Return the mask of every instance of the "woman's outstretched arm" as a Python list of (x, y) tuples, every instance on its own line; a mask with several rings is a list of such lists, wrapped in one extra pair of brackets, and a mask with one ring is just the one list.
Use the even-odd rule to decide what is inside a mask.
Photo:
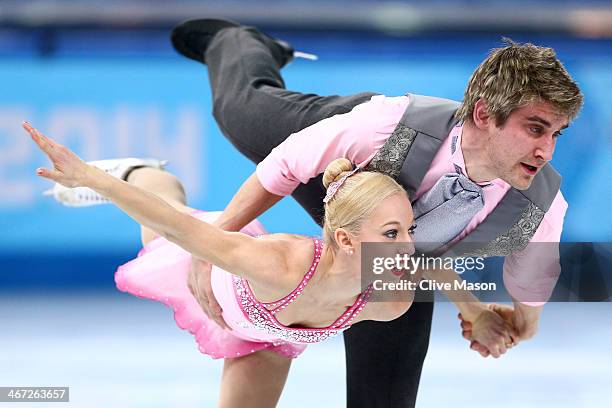
[(154, 194), (109, 175), (103, 171), (82, 161), (79, 157), (67, 148), (44, 136), (25, 122), (24, 127), (43, 152), (47, 154), (53, 164), (53, 169), (37, 169), (38, 175), (69, 187), (88, 187), (108, 198), (137, 222), (153, 230), (170, 241), (175, 243), (194, 255), (233, 273), (264, 283), (267, 279), (261, 274), (287, 267), (281, 241), (260, 240), (238, 232), (227, 232), (179, 211)]

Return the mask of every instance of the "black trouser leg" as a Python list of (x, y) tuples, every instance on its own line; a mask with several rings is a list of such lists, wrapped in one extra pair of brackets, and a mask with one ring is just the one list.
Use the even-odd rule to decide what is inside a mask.
[(403, 316), (390, 322), (367, 321), (359, 323), (344, 332), (344, 338), (347, 368), (347, 406), (351, 408), (381, 407), (390, 408), (406, 408), (415, 406), (422, 367), (428, 348), (433, 310), (433, 302), (415, 302)]
[[(269, 39), (251, 27), (222, 29), (211, 41), (206, 56), (213, 97), (213, 114), (222, 132), (238, 150), (255, 163), (259, 163), (279, 144), (292, 134), (333, 115), (348, 112), (355, 106), (369, 100), (376, 93), (365, 93), (349, 96), (323, 96), (287, 91), (280, 75), (279, 66), (270, 50)], [(423, 361), (427, 350), (433, 306), (429, 303), (415, 303), (403, 317), (389, 323), (363, 322), (344, 333), (347, 358), (348, 407), (409, 407), (414, 405)], [(320, 176), (297, 188), (292, 195), (317, 223), (321, 225), (322, 201), (325, 193)]]
[[(209, 45), (206, 56), (213, 97), (213, 114), (221, 130), (228, 139), (238, 150), (255, 163), (262, 161), (272, 150), (290, 135), (333, 115), (348, 112), (355, 106), (369, 100), (376, 93), (364, 93), (347, 96), (324, 96), (288, 91), (280, 75), (279, 66), (271, 52), (269, 45), (270, 39), (253, 28), (241, 27), (224, 29), (215, 36)], [(292, 195), (317, 223), (321, 225), (322, 201), (325, 193), (320, 176), (297, 188)]]

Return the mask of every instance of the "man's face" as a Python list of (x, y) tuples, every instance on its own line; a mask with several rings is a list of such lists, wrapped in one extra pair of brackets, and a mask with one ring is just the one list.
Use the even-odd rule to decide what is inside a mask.
[(529, 188), (535, 176), (547, 162), (551, 160), (553, 155), (557, 138), (561, 130), (567, 127), (569, 118), (558, 113), (549, 102), (538, 102), (517, 109), (511, 113), (506, 122), (501, 128), (497, 128), (493, 122), (489, 126), (487, 151), (493, 170), (498, 176), (516, 189), (523, 190)]

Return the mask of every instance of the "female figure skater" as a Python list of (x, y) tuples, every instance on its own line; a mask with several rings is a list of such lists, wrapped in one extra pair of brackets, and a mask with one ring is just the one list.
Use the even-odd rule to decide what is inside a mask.
[[(37, 174), (69, 188), (86, 187), (111, 200), (141, 225), (143, 248), (137, 258), (120, 267), (115, 276), (118, 288), (134, 295), (159, 301), (174, 309), (176, 324), (195, 335), (201, 352), (215, 358), (224, 358), (219, 407), (268, 407), (276, 405), (287, 377), (292, 358), (300, 354), (307, 344), (324, 340), (363, 320), (388, 321), (400, 316), (411, 306), (412, 292), (397, 292), (393, 301), (367, 303), (371, 287), (362, 292), (360, 272), (361, 242), (397, 242), (403, 253), (414, 253), (411, 238), (413, 215), (406, 191), (391, 178), (380, 173), (351, 171), (353, 166), (347, 159), (338, 159), (327, 167), (323, 182), (328, 189), (323, 240), (288, 234), (268, 234), (256, 220), (239, 233), (224, 231), (210, 224), (219, 213), (203, 213), (187, 207), (183, 187), (174, 176), (160, 169), (145, 167), (132, 169), (125, 181), (83, 161), (72, 152), (25, 123), (24, 128), (52, 162), (53, 169), (37, 169)], [(224, 317), (231, 329), (221, 328), (204, 314), (189, 290), (187, 280), (192, 254), (213, 263), (212, 284), (215, 295), (222, 304)]]

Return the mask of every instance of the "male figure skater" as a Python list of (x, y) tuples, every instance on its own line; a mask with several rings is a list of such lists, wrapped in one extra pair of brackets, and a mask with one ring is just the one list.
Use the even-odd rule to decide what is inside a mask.
[[(213, 98), (213, 114), (222, 132), (246, 157), (258, 164), (256, 172), (241, 187), (216, 224), (225, 229), (238, 230), (284, 197), (291, 194), (317, 223), (321, 224), (324, 191), (320, 174), (330, 161), (344, 156), (358, 166), (391, 174), (405, 187), (414, 206), (416, 223), (415, 242), (438, 242), (457, 254), (504, 255), (504, 282), (514, 301), (514, 308), (497, 306), (493, 309), (511, 322), (517, 334), (510, 346), (535, 335), (542, 305), (549, 298), (559, 273), (558, 253), (542, 258), (533, 242), (559, 242), (567, 204), (559, 191), (560, 177), (550, 164), (558, 135), (577, 116), (582, 104), (582, 93), (550, 48), (510, 43), (492, 51), (472, 75), (462, 102), (410, 94), (393, 98), (369, 92), (348, 96), (320, 96), (286, 90), (279, 70), (293, 58), (294, 50), (288, 43), (272, 38), (251, 27), (224, 20), (204, 19), (186, 21), (173, 29), (172, 43), (180, 53), (208, 66)], [(403, 317), (387, 323), (368, 322), (357, 325), (344, 333), (347, 367), (347, 399), (349, 407), (412, 407), (415, 403), (421, 370), (428, 346), (433, 302), (415, 303)], [(210, 266), (194, 259), (190, 287), (205, 311), (223, 324), (219, 308), (210, 289)], [(488, 314), (479, 309), (463, 317), (463, 335), (470, 341), (471, 325)], [(471, 342), (471, 347), (482, 355), (498, 357), (507, 349)]]

